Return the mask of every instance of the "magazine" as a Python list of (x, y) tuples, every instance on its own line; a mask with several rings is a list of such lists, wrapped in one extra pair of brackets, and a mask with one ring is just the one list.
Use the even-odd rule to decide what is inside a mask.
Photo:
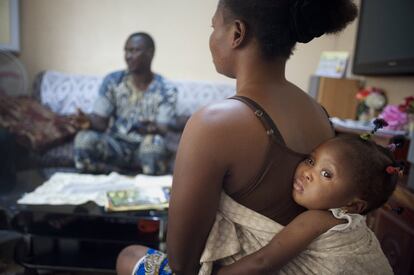
[(108, 202), (106, 209), (108, 211), (125, 211), (144, 210), (148, 210), (152, 209), (159, 210), (167, 209), (169, 203), (171, 188), (170, 186), (147, 186), (143, 187), (136, 187), (132, 189), (121, 190), (107, 191), (106, 193)]

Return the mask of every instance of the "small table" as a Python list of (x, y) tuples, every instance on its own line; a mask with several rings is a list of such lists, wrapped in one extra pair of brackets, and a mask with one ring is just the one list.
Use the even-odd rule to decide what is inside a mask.
[(152, 210), (124, 212), (108, 212), (94, 203), (90, 202), (85, 204), (76, 206), (70, 205), (18, 205), (18, 210), (12, 221), (13, 229), (22, 233), (24, 237), (17, 245), (15, 253), (17, 262), (29, 269), (39, 269), (94, 272), (107, 273), (115, 273), (116, 257), (122, 249), (131, 244), (140, 244), (164, 251), (165, 249), (167, 214), (167, 210)]

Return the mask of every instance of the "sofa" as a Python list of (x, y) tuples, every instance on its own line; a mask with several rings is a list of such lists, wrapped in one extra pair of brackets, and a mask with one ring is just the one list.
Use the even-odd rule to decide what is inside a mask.
[[(91, 113), (93, 103), (97, 96), (99, 87), (103, 79), (103, 76), (84, 75), (67, 73), (55, 71), (44, 71), (37, 76), (34, 84), (33, 97), (44, 106), (48, 108), (58, 115), (66, 116), (75, 114), (78, 108), (85, 113)], [(189, 118), (194, 112), (207, 104), (227, 98), (235, 94), (235, 85), (208, 81), (178, 80), (170, 79), (177, 88), (178, 93), (177, 102), (177, 110), (179, 117)], [(47, 149), (40, 154), (36, 154), (36, 163), (42, 170), (46, 178), (57, 171), (75, 171), (73, 160), (73, 137), (67, 141)], [(172, 154), (171, 162), (173, 162), (175, 153), (177, 149), (181, 134), (172, 132), (167, 134), (167, 145)], [(173, 168), (173, 163), (169, 166)]]

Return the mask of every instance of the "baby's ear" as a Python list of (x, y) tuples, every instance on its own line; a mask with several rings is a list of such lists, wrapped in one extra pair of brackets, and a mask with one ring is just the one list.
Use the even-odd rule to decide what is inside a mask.
[(346, 205), (347, 212), (350, 213), (360, 214), (366, 210), (368, 203), (364, 200), (358, 198), (354, 198), (351, 202)]

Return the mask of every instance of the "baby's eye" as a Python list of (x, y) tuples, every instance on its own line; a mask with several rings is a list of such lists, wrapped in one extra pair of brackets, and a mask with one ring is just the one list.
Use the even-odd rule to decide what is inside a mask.
[(303, 161), (308, 165), (313, 166), (314, 164), (314, 163), (313, 159), (309, 158), (307, 158)]
[(327, 170), (323, 170), (320, 172), (321, 176), (322, 176), (326, 178), (332, 178), (332, 174), (328, 171)]

